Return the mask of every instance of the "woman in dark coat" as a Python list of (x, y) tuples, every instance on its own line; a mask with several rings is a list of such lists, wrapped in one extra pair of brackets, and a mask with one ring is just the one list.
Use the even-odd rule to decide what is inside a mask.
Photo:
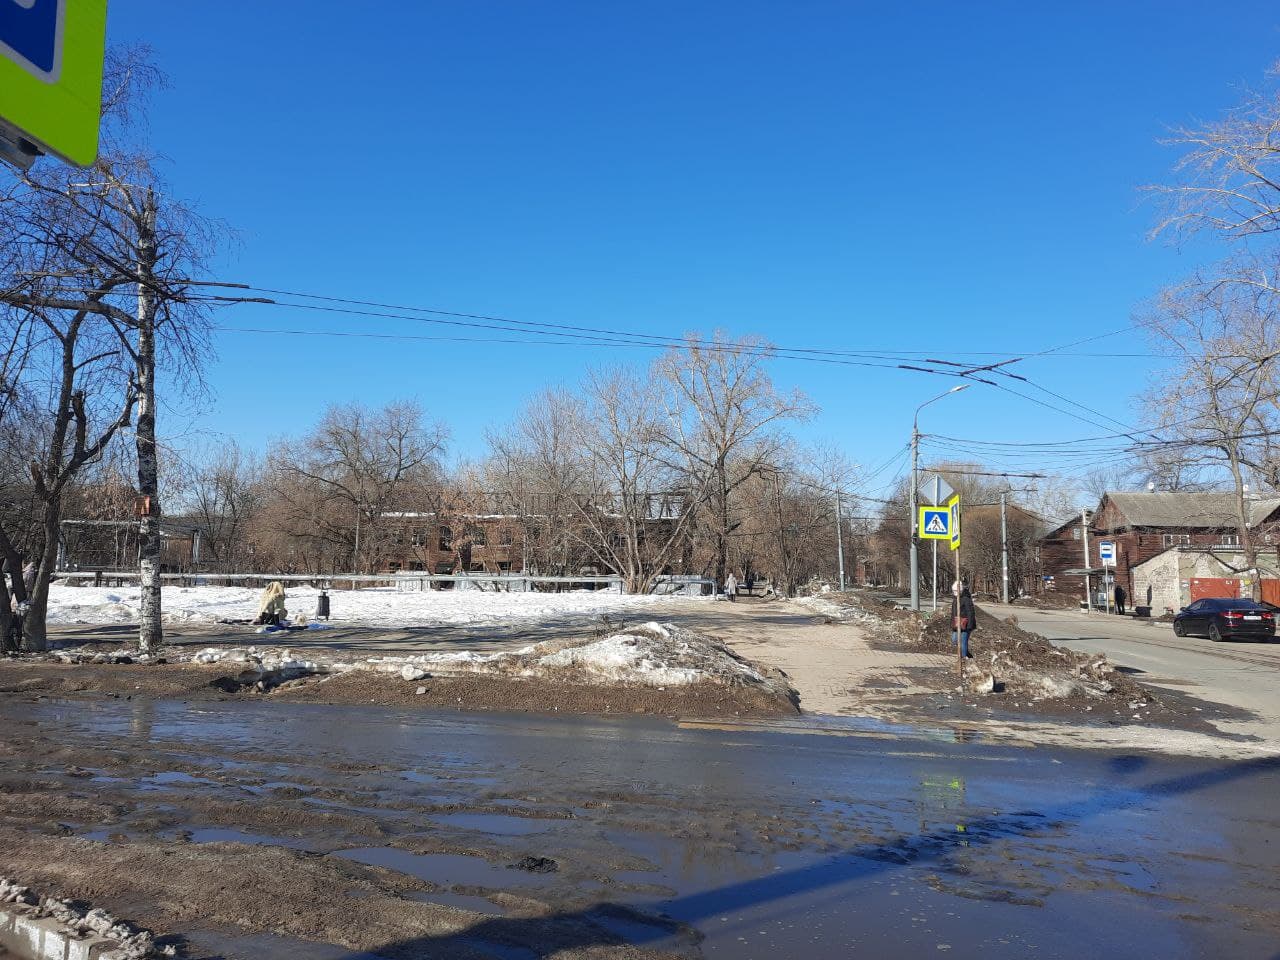
[(972, 657), (969, 651), (969, 636), (976, 627), (976, 609), (966, 583), (958, 581), (953, 584), (953, 595), (951, 611), (954, 638), (962, 656), (966, 658)]

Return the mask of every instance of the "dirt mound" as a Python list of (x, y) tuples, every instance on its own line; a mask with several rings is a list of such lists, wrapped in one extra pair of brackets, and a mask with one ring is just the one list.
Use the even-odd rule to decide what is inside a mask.
[[(1077, 707), (1083, 712), (1138, 714), (1145, 720), (1171, 712), (1152, 692), (1118, 670), (1101, 654), (1085, 654), (1055, 645), (1043, 637), (1018, 626), (1015, 618), (1005, 622), (978, 607), (977, 627), (970, 639), (971, 660), (965, 663), (965, 687), (970, 693), (1001, 694), (1031, 700), (1058, 700), (1064, 708)], [(927, 652), (954, 654), (955, 648), (948, 610), (921, 621), (914, 643)]]
[(743, 658), (715, 639), (669, 624), (650, 623), (629, 628), (603, 622), (592, 637), (548, 641), (512, 651), (489, 653), (469, 651), (361, 658), (331, 654), (304, 660), (288, 649), (229, 646), (211, 647), (192, 653), (172, 649), (147, 663), (111, 652), (62, 651), (46, 656), (23, 656), (0, 664), (0, 691), (32, 695), (212, 698), (268, 696), (287, 700), (461, 709), (581, 713), (633, 713), (704, 717), (761, 717), (797, 715), (799, 696), (784, 673)]

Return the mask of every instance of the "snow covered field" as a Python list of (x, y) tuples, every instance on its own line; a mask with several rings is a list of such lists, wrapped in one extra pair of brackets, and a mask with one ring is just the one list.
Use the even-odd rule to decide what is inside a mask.
[[(353, 591), (330, 591), (332, 621), (396, 627), (481, 624), (549, 620), (567, 616), (588, 616), (610, 614), (655, 617), (682, 604), (710, 602), (696, 599), (600, 592), (540, 593), (493, 593), (474, 590), (399, 592), (392, 587)], [(140, 593), (139, 587), (82, 587), (54, 584), (51, 588), (47, 621), (64, 624), (106, 624), (135, 622), (138, 616)], [(201, 586), (197, 587), (165, 587), (162, 599), (166, 622), (212, 623), (224, 619), (248, 620), (257, 614), (260, 588)], [(314, 587), (286, 587), (289, 616), (313, 616), (319, 591)]]

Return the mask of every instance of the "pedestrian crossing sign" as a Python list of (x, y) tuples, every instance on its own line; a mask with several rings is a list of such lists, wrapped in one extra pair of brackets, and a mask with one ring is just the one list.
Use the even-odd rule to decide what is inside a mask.
[(108, 0), (0, 0), (0, 157), (26, 169), (40, 152), (49, 152), (81, 167), (93, 164), (97, 153)]
[(919, 507), (919, 535), (920, 539), (951, 540), (951, 515), (949, 510), (946, 506), (938, 507), (926, 507)]

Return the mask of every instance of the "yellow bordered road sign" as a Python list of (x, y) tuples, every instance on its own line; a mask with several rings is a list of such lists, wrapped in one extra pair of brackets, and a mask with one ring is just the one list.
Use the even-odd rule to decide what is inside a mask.
[(93, 163), (97, 153), (106, 23), (107, 0), (0, 0), (0, 127), (0, 135), (11, 141), (25, 139), (41, 150), (83, 167)]
[(947, 502), (947, 507), (950, 517), (950, 529), (949, 533), (950, 549), (954, 551), (960, 549), (961, 534), (960, 497), (958, 493)]
[(919, 508), (918, 525), (918, 535), (920, 539), (945, 540), (950, 540), (950, 510), (944, 506), (935, 507), (923, 506)]

